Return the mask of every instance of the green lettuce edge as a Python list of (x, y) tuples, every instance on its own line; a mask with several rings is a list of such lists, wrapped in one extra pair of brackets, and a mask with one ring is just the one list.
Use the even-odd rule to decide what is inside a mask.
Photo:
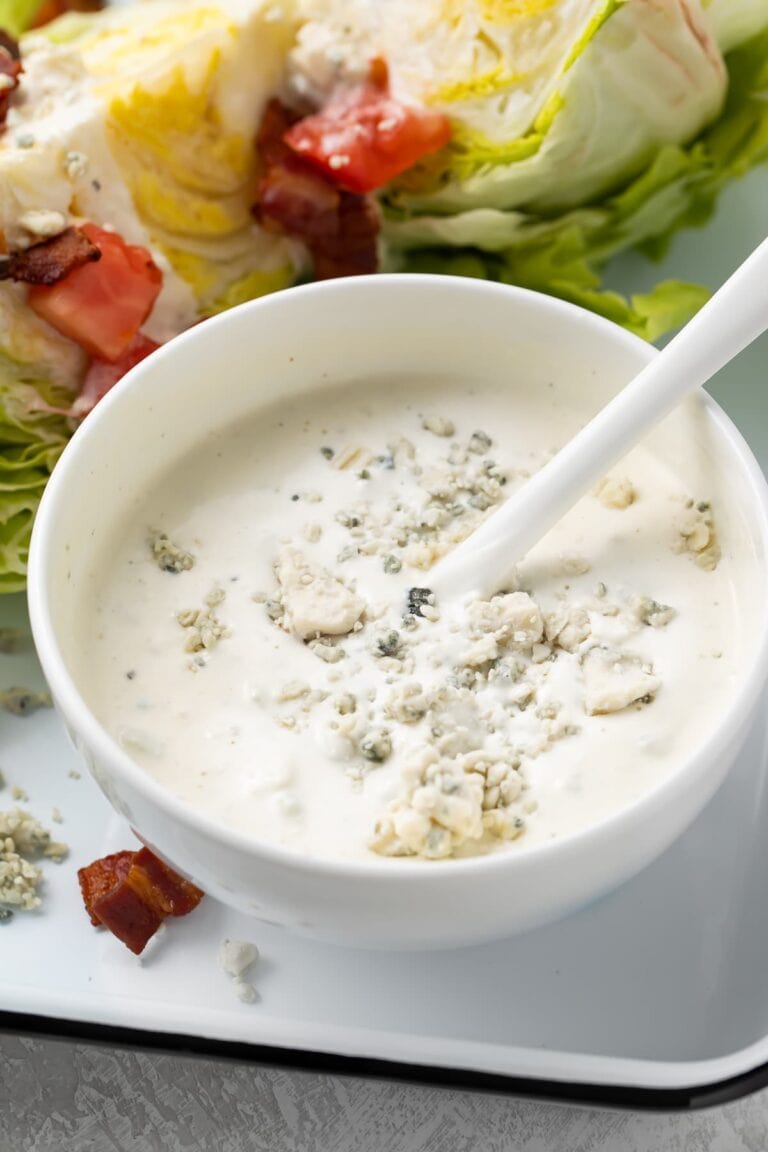
[(0, 28), (2, 28), (18, 39), (30, 26), (41, 7), (43, 0), (0, 0)]
[(676, 230), (703, 226), (711, 217), (723, 186), (768, 160), (768, 30), (728, 55), (729, 91), (721, 117), (687, 146), (663, 146), (641, 175), (610, 196), (551, 218), (523, 212), (478, 213), (478, 242), (467, 245), (467, 234), (472, 228), (472, 213), (459, 214), (452, 222), (459, 224), (462, 214), (467, 225), (457, 230), (462, 242), (451, 246), (452, 218), (410, 215), (384, 202), (385, 228), (391, 265), (403, 271), (425, 271), (480, 277), (541, 291), (589, 308), (651, 341), (686, 322), (708, 298), (708, 289), (681, 281), (665, 280), (648, 293), (625, 297), (602, 287), (602, 272), (609, 258), (628, 249), (636, 249), (653, 259), (662, 259)]
[(70, 393), (39, 378), (35, 369), (19, 364), (0, 354), (0, 593), (23, 591), (26, 581), (26, 569), (33, 523), (44, 488), (72, 432), (72, 424), (65, 418), (45, 409), (53, 407), (69, 407), (72, 398)]

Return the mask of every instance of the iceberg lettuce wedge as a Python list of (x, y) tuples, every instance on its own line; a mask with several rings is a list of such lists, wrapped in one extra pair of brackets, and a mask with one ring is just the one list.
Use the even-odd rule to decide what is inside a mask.
[[(487, 101), (482, 115), (476, 114), (470, 123), (462, 106), (456, 107), (453, 144), (419, 176), (392, 190), (391, 198), (413, 211), (454, 212), (477, 206), (511, 209), (523, 206), (547, 213), (560, 212), (616, 188), (643, 169), (661, 146), (688, 141), (719, 113), (725, 100), (727, 77), (722, 58), (702, 10), (684, 0), (630, 0), (600, 8), (554, 79), (546, 101), (522, 135), (515, 138), (508, 131), (509, 114)], [(529, 148), (515, 156), (514, 147), (526, 144)]]
[(628, 300), (600, 289), (600, 270), (611, 256), (630, 247), (639, 247), (651, 256), (661, 256), (677, 228), (703, 225), (710, 216), (723, 186), (768, 159), (768, 32), (762, 33), (726, 57), (730, 82), (725, 106), (718, 119), (689, 145), (667, 145), (659, 149), (646, 168), (617, 193), (555, 215), (519, 210), (504, 211), (485, 207), (452, 214), (413, 213), (392, 203), (387, 204), (385, 229), (392, 266), (405, 270), (460, 271), (544, 291), (593, 309), (651, 340), (686, 321), (707, 297), (699, 286), (676, 282), (660, 283), (653, 292)]
[[(22, 38), (23, 85), (0, 138), (0, 247), (22, 247), (34, 240), (24, 221), (42, 212), (67, 221), (85, 219), (116, 229), (125, 240), (151, 249), (164, 274), (163, 289), (143, 332), (161, 343), (210, 314), (293, 282), (299, 256), (288, 241), (262, 232), (249, 212), (258, 171), (254, 140), (264, 105), (279, 85), (295, 25), (290, 6), (271, 5), (270, 0), (149, 0), (111, 7), (99, 14), (71, 13)], [(47, 480), (75, 425), (67, 416), (87, 370), (87, 359), (78, 346), (38, 320), (25, 303), (25, 287), (0, 282), (0, 592), (23, 588), (32, 521)], [(41, 3), (0, 0), (0, 24), (19, 34), (37, 16)]]

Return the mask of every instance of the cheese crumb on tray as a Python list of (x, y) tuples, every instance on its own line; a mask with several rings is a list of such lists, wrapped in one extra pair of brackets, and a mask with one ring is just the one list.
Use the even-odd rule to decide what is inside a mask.
[(245, 977), (248, 972), (259, 959), (259, 950), (253, 942), (225, 938), (221, 943), (218, 956), (221, 969), (231, 978), (236, 995), (244, 1003), (253, 1003), (259, 998), (254, 984)]
[(13, 809), (9, 811), (0, 811), (0, 914), (18, 911), (33, 911), (41, 906), (42, 900), (39, 892), (44, 874), (36, 861), (44, 857), (59, 863), (68, 855), (67, 845), (52, 840), (49, 831), (38, 821), (21, 809)]
[(32, 689), (21, 687), (13, 687), (6, 689), (0, 690), (0, 709), (18, 717), (27, 717), (40, 709), (52, 707), (52, 700), (49, 692), (39, 692)]

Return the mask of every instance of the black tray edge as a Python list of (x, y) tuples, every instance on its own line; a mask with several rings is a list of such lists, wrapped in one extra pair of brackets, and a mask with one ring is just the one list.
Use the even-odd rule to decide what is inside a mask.
[(0, 1033), (147, 1051), (159, 1051), (176, 1055), (296, 1069), (300, 1071), (389, 1081), (603, 1108), (671, 1113), (706, 1109), (734, 1102), (768, 1086), (768, 1062), (723, 1081), (687, 1087), (660, 1088), (573, 1082), (497, 1074), (470, 1069), (429, 1066), (323, 1052), (258, 1045), (171, 1033), (157, 1032), (21, 1013), (0, 1012)]

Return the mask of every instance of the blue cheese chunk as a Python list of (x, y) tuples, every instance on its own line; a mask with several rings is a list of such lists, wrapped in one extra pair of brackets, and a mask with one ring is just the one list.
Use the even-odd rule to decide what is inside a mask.
[(624, 510), (633, 504), (637, 499), (637, 492), (631, 481), (627, 477), (605, 476), (594, 489), (593, 494), (607, 509)]
[(365, 610), (365, 601), (322, 566), (310, 563), (299, 549), (287, 547), (281, 551), (275, 566), (275, 574), (280, 587), (283, 611), (282, 624), (285, 630), (304, 640), (324, 635), (329, 636), (345, 635), (351, 632)]
[(489, 600), (477, 600), (467, 607), (468, 631), (474, 643), (473, 647), (466, 662), (471, 665), (481, 663), (483, 659), (496, 659), (501, 649), (507, 647), (520, 651), (532, 650), (533, 645), (541, 641), (544, 631), (544, 624), (540, 608), (528, 593), (518, 591), (496, 595)]
[(390, 806), (386, 815), (377, 822), (369, 845), (375, 853), (386, 856), (417, 856), (429, 859), (441, 859), (480, 842), (486, 832), (503, 840), (515, 840), (524, 829), (525, 823), (519, 804), (524, 788), (524, 782), (518, 771), (519, 761), (515, 758), (497, 760), (480, 750), (456, 756), (445, 756), (433, 748), (421, 748), (404, 768), (402, 793)]
[(256, 945), (251, 942), (225, 938), (221, 943), (219, 950), (219, 964), (223, 971), (234, 978), (241, 978), (244, 974), (255, 962), (259, 956), (259, 951)]
[(41, 905), (39, 890), (42, 880), (42, 871), (35, 861), (43, 857), (59, 862), (68, 854), (67, 845), (52, 841), (50, 834), (40, 823), (23, 810), (15, 809), (8, 811), (0, 812), (0, 910), (7, 916), (8, 911), (33, 911)]
[(653, 674), (652, 667), (646, 664), (635, 654), (618, 652), (604, 647), (594, 647), (585, 654), (581, 661), (584, 680), (584, 706), (588, 714), (593, 715), (617, 712), (638, 701), (648, 701), (653, 698), (661, 687), (661, 680)]

